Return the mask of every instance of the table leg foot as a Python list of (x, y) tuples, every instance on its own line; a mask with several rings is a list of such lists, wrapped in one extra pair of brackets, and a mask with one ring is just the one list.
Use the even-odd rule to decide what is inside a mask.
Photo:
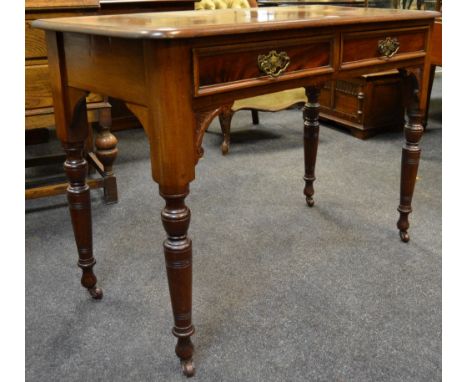
[(410, 238), (408, 232), (406, 231), (400, 231), (400, 237), (402, 241), (406, 243), (407, 242), (409, 242)]
[(98, 300), (102, 299), (103, 295), (103, 291), (102, 289), (98, 287), (96, 287), (88, 289), (88, 291), (92, 298)]
[(398, 227), (401, 240), (406, 243), (409, 242), (410, 239), (408, 231), (409, 227), (409, 213), (411, 213), (411, 209), (404, 208), (404, 206), (399, 206), (397, 211), (401, 214), (397, 223), (397, 227)]
[[(313, 199), (312, 195), (308, 196), (306, 193), (306, 203), (308, 206), (309, 207), (313, 207), (315, 203), (314, 199)], [(307, 179), (306, 182), (307, 184)], [(307, 186), (306, 187), (307, 189)], [(313, 194), (313, 191), (312, 192)]]
[(191, 341), (190, 337), (182, 337), (184, 338), (179, 338), (176, 347), (176, 353), (180, 359), (183, 374), (188, 377), (191, 377), (195, 375), (195, 368), (192, 356), (194, 349), (193, 343)]

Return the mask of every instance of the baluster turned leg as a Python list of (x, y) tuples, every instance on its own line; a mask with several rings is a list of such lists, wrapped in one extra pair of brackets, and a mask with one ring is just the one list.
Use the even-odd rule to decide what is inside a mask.
[(96, 261), (93, 256), (92, 243), (92, 223), (91, 212), (90, 191), (89, 187), (86, 183), (87, 167), (87, 163), (84, 157), (84, 142), (74, 143), (65, 143), (64, 141), (63, 146), (66, 153), (66, 160), (64, 164), (65, 172), (69, 182), (67, 193), (70, 213), (77, 247), (79, 255), (78, 265), (82, 270), (81, 284), (87, 289), (93, 298), (97, 299), (101, 299), (103, 295), (102, 290), (96, 286), (97, 280), (93, 270)]
[(225, 155), (228, 153), (230, 144), (230, 137), (231, 121), (234, 113), (231, 109), (232, 104), (228, 105), (222, 107), (219, 116), (219, 120), (221, 128), (223, 135), (223, 142), (221, 146), (222, 154)]
[(408, 121), (405, 127), (405, 132), (406, 144), (402, 151), (401, 181), (400, 194), (400, 204), (398, 208), (400, 215), (397, 226), (400, 231), (400, 237), (403, 242), (409, 242), (409, 237), (408, 231), (409, 225), (408, 215), (412, 212), (411, 204), (415, 186), (419, 163), (421, 150), (419, 147), (419, 142), (422, 136), (424, 129), (422, 123), (423, 117), (421, 113), (416, 113), (410, 112), (408, 115)]
[(180, 360), (185, 376), (193, 376), (195, 371), (192, 359), (194, 348), (190, 338), (194, 333), (194, 327), (191, 320), (192, 304), (192, 244), (190, 239), (187, 235), (190, 222), (190, 210), (185, 204), (184, 200), (189, 192), (188, 186), (177, 194), (166, 192), (161, 186), (160, 191), (161, 196), (165, 199), (166, 205), (161, 214), (163, 225), (167, 234), (167, 238), (164, 242), (164, 249), (169, 287), (174, 319), (174, 326), (172, 332), (178, 339), (175, 351)]
[(412, 210), (411, 204), (415, 186), (417, 175), (421, 151), (419, 145), (424, 129), (423, 124), (424, 118), (424, 114), (419, 106), (419, 97), (418, 80), (414, 74), (403, 72), (405, 95), (405, 100), (408, 120), (405, 126), (404, 132), (406, 143), (402, 150), (401, 173), (400, 196), (400, 203), (398, 209), (400, 216), (397, 225), (400, 232), (400, 237), (403, 242), (408, 242), (410, 238), (408, 233), (409, 225), (409, 221), (408, 217)]
[(104, 179), (104, 199), (106, 204), (116, 203), (118, 199), (117, 185), (116, 178), (113, 171), (113, 164), (117, 156), (118, 152), (117, 146), (118, 140), (110, 131), (112, 121), (110, 104), (109, 107), (104, 108), (99, 111), (98, 133), (95, 139), (95, 145), (96, 149), (95, 154), (103, 166), (103, 171), (102, 175)]
[(304, 129), (304, 152), (305, 172), (304, 179), (305, 183), (304, 194), (306, 197), (307, 206), (311, 207), (315, 204), (313, 199), (314, 191), (313, 183), (316, 179), (315, 174), (315, 167), (317, 154), (319, 135), (319, 124), (318, 120), (319, 114), (319, 106), (318, 99), (320, 92), (320, 87), (306, 87), (306, 93), (308, 100), (303, 109)]

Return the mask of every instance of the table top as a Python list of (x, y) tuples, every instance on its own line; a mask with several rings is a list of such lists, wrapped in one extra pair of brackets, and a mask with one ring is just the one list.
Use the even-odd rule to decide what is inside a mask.
[(41, 29), (99, 35), (130, 38), (147, 38), (160, 39), (187, 38), (255, 32), (264, 32), (330, 26), (328, 27), (366, 23), (379, 23), (399, 21), (433, 19), (441, 14), (433, 11), (400, 10), (396, 9), (362, 8), (312, 5), (300, 6), (271, 7), (259, 8), (168, 12), (76, 17), (44, 19), (34, 21), (32, 25)]
[(273, 5), (310, 5), (314, 4), (319, 5), (362, 5), (366, 3), (366, 0), (258, 0), (257, 2), (258, 4)]

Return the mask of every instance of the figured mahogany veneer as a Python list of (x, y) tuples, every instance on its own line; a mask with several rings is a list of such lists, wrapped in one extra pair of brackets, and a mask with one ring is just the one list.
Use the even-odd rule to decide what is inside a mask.
[(395, 55), (389, 58), (393, 60), (402, 60), (421, 57), (425, 57), (428, 42), (427, 35), (429, 28), (427, 27), (418, 28), (396, 29), (381, 30), (366, 32), (348, 33), (342, 34), (342, 49), (341, 68), (344, 69), (352, 67), (353, 68), (365, 65), (372, 63), (377, 64), (387, 61), (386, 57), (379, 53), (378, 47), (379, 41), (389, 38), (395, 38), (399, 44), (399, 48)]
[[(57, 133), (67, 154), (66, 170), (69, 181), (69, 204), (79, 255), (79, 265), (83, 270), (82, 284), (96, 299), (102, 296), (92, 269), (95, 263), (92, 245), (89, 188), (85, 186), (86, 166), (82, 150), (87, 135), (85, 97), (90, 91), (122, 99), (140, 120), (148, 135), (153, 178), (159, 185), (159, 192), (166, 202), (161, 217), (167, 237), (163, 244), (174, 322), (172, 332), (177, 338), (176, 352), (188, 377), (194, 374), (192, 359), (194, 349), (191, 338), (195, 331), (192, 321), (192, 242), (188, 234), (191, 213), (184, 201), (189, 193), (189, 183), (195, 179), (195, 167), (203, 151), (200, 147), (205, 129), (205, 121), (235, 100), (305, 86), (308, 101), (304, 108), (304, 142), (305, 186), (303, 190), (308, 206), (314, 206), (315, 163), (317, 158), (319, 129), (319, 93), (324, 82), (348, 78), (389, 69), (398, 69), (404, 84), (404, 96), (408, 119), (405, 129), (405, 143), (403, 147), (398, 228), (403, 241), (408, 241), (409, 216), (417, 174), (429, 76), (432, 27), (436, 12), (351, 8), (324, 6), (300, 6), (218, 11), (200, 11), (40, 20), (32, 25), (46, 30), (54, 104), (56, 108)], [(267, 55), (270, 50), (286, 51), (291, 59), (286, 71), (277, 77), (268, 77), (259, 71), (256, 60), (259, 54)], [(401, 53), (385, 59), (376, 54), (379, 39), (396, 36), (401, 40)]]
[(231, 88), (253, 86), (271, 81), (270, 77), (261, 72), (258, 66), (258, 55), (265, 55), (272, 51), (285, 52), (290, 59), (290, 64), (282, 75), (276, 81), (305, 77), (307, 75), (333, 72), (332, 65), (332, 42), (333, 36), (328, 35), (321, 37), (315, 37), (293, 40), (268, 41), (255, 43), (201, 48), (193, 50), (195, 95), (210, 94), (224, 88)]

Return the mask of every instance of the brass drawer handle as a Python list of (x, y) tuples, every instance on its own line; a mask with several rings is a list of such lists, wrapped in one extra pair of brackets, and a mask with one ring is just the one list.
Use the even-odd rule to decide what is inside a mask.
[(258, 55), (258, 66), (261, 72), (273, 78), (280, 76), (286, 69), (290, 63), (290, 59), (285, 52), (278, 53), (274, 50), (268, 53), (268, 55)]
[(397, 38), (387, 37), (383, 40), (379, 40), (378, 43), (378, 50), (381, 55), (388, 59), (392, 57), (398, 52), (400, 45)]

